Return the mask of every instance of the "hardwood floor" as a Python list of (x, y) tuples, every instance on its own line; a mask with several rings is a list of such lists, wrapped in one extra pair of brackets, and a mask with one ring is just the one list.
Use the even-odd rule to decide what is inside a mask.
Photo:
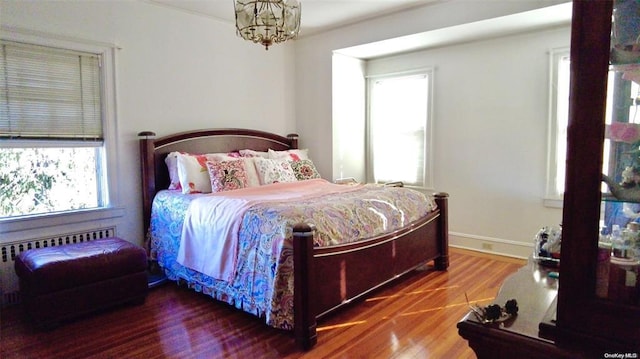
[(319, 322), (318, 344), (309, 352), (300, 351), (295, 345), (290, 333), (268, 327), (257, 318), (215, 301), (208, 297), (169, 283), (151, 290), (145, 304), (137, 306), (123, 306), (65, 324), (53, 330), (45, 332), (37, 331), (25, 324), (18, 306), (3, 309), (1, 314), (0, 358), (263, 358), (476, 358), (466, 341), (458, 335), (456, 324), (468, 311), (465, 292), (471, 302), (486, 305), (491, 303), (504, 279), (524, 264), (524, 260), (488, 255), (452, 248), (450, 269), (443, 273), (428, 268), (413, 273), (401, 280), (372, 293), (367, 300), (361, 301)]

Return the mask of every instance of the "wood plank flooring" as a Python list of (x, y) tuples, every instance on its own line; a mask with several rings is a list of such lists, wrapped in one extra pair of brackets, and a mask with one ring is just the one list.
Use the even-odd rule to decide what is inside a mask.
[(0, 318), (0, 358), (210, 358), (475, 358), (474, 353), (457, 333), (456, 323), (468, 312), (465, 293), (471, 302), (486, 305), (491, 303), (504, 279), (526, 263), (522, 260), (489, 255), (452, 248), (450, 269), (445, 272), (438, 272), (429, 267), (414, 273), (371, 294), (368, 299), (355, 303), (319, 322), (318, 344), (309, 352), (303, 352), (296, 347), (290, 333), (268, 327), (257, 318), (215, 301), (208, 297), (169, 283), (151, 290), (145, 304), (137, 306), (123, 306), (67, 323), (53, 330), (44, 332), (35, 330), (25, 323), (18, 306), (3, 309)]

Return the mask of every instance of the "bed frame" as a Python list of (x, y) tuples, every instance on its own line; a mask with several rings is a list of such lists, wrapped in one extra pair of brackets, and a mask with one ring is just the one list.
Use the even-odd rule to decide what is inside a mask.
[[(350, 244), (318, 248), (313, 247), (314, 229), (312, 225), (301, 223), (293, 227), (294, 265), (294, 334), (296, 342), (306, 351), (317, 343), (316, 323), (318, 319), (419, 267), (433, 260), (435, 270), (446, 270), (449, 264), (448, 251), (448, 224), (447, 215), (448, 195), (444, 193), (434, 193), (438, 209), (421, 220), (393, 233)], [(144, 233), (148, 233), (152, 201), (157, 191), (169, 187), (169, 178), (164, 159), (169, 152), (180, 151), (195, 153), (227, 152), (248, 149), (259, 151), (298, 149), (298, 136), (294, 134), (283, 136), (261, 131), (244, 129), (207, 129), (180, 133), (157, 138), (153, 132), (148, 131), (139, 133), (142, 174)], [(316, 281), (316, 273), (322, 273), (322, 281)]]

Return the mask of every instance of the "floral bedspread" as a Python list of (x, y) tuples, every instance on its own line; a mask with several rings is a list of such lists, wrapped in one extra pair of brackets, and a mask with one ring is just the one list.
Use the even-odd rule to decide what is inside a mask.
[(294, 205), (290, 203), (267, 203), (255, 205), (245, 212), (240, 229), (236, 275), (233, 281), (220, 281), (182, 266), (176, 262), (185, 214), (191, 200), (202, 194), (183, 194), (178, 191), (163, 190), (158, 193), (153, 201), (150, 231), (152, 252), (151, 256), (156, 259), (171, 280), (184, 280), (192, 288), (262, 318), (272, 327), (289, 330), (293, 328), (293, 265), (292, 226), (302, 221), (316, 226), (315, 247), (352, 242), (393, 231), (417, 220), (436, 208), (435, 202), (431, 197), (407, 188), (365, 185), (357, 191), (327, 195), (318, 198), (303, 200)]

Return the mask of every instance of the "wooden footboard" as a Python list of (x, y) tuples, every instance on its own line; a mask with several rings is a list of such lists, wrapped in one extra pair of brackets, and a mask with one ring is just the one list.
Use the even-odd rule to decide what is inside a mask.
[[(306, 350), (311, 348), (317, 341), (317, 320), (339, 308), (400, 277), (432, 260), (436, 270), (446, 270), (449, 264), (448, 251), (448, 230), (447, 215), (448, 193), (436, 193), (435, 197), (438, 209), (423, 219), (408, 227), (387, 235), (356, 243), (336, 246), (317, 248), (313, 247), (314, 228), (310, 225), (300, 224), (293, 228), (294, 262), (294, 335), (299, 346)], [(322, 273), (321, 277), (316, 273)]]

